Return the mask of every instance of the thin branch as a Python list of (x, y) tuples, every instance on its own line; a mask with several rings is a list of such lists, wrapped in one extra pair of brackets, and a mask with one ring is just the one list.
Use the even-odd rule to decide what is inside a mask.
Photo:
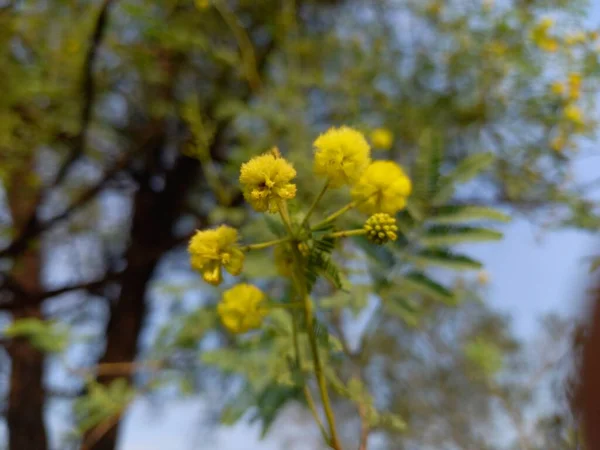
[(94, 290), (101, 287), (110, 282), (119, 280), (122, 274), (120, 273), (108, 273), (103, 279), (97, 280), (71, 285), (56, 289), (43, 292), (36, 298), (39, 300), (43, 300), (49, 298), (58, 296), (67, 293), (75, 291), (84, 290)]
[(81, 111), (79, 131), (73, 139), (70, 152), (58, 172), (54, 183), (56, 185), (60, 184), (67, 174), (69, 169), (82, 153), (85, 145), (92, 112), (96, 97), (96, 92), (93, 73), (95, 62), (107, 28), (109, 9), (115, 0), (104, 0), (100, 8), (88, 49), (83, 69), (83, 79), (81, 89), (83, 103)]

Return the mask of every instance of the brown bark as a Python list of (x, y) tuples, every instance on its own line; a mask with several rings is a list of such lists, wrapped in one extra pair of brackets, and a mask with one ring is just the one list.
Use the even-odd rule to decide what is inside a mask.
[[(135, 196), (130, 245), (126, 254), (127, 268), (122, 277), (121, 291), (117, 302), (111, 312), (111, 316), (106, 331), (107, 340), (104, 354), (100, 363), (115, 363), (132, 361), (136, 358), (138, 339), (146, 312), (146, 289), (160, 258), (172, 242), (172, 229), (183, 208), (186, 193), (191, 186), (198, 171), (198, 162), (183, 156), (178, 157), (174, 166), (166, 175), (165, 187), (160, 193), (153, 190), (150, 185), (154, 162), (161, 159), (162, 142), (155, 142), (155, 148), (149, 151), (145, 172), (140, 179), (139, 189)], [(108, 431), (89, 448), (96, 450), (113, 450), (117, 444), (118, 424)], [(98, 381), (105, 384), (112, 382), (116, 376), (98, 376)]]
[[(47, 440), (44, 416), (45, 393), (43, 383), (44, 355), (36, 349), (25, 339), (15, 339), (6, 347), (11, 360), (10, 390), (6, 417), (9, 433), (9, 449), (14, 450), (30, 449), (41, 450), (47, 449)], [(17, 319), (23, 317), (36, 317), (41, 318), (39, 307), (34, 307), (23, 311)]]
[[(11, 359), (10, 388), (6, 415), (9, 437), (9, 450), (33, 449), (38, 450), (46, 450), (48, 445), (44, 420), (44, 409), (45, 399), (43, 381), (44, 354), (35, 349), (27, 339), (13, 339), (7, 344), (6, 349)], [(14, 302), (22, 307), (12, 315), (14, 320), (25, 318), (41, 318), (41, 308), (34, 298), (40, 287), (40, 254), (39, 249), (35, 243), (27, 248), (15, 261), (11, 276), (20, 289), (13, 292)], [(8, 201), (15, 230), (21, 230), (34, 214), (39, 192), (34, 184), (24, 184), (20, 181), (34, 163), (31, 156), (14, 175), (8, 191)]]

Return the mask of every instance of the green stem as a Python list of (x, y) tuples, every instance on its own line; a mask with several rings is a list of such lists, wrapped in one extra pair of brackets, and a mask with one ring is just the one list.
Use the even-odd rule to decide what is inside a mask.
[(338, 210), (333, 213), (324, 220), (316, 225), (313, 229), (317, 229), (331, 222), (346, 212), (355, 207), (357, 203), (354, 201), (352, 201), (345, 206)]
[(341, 238), (366, 234), (366, 230), (362, 229), (356, 229), (354, 230), (348, 230), (340, 231), (328, 234), (323, 237), (337, 238)]
[(265, 242), (261, 243), (247, 245), (242, 247), (241, 248), (242, 251), (259, 250), (290, 241), (291, 239), (290, 237), (286, 237), (284, 238), (278, 239)]
[(313, 398), (309, 388), (304, 379), (298, 339), (298, 328), (296, 316), (292, 314), (293, 344), (294, 348), (296, 365), (302, 376), (303, 390), (306, 401), (310, 411), (314, 418), (315, 422), (316, 422), (324, 440), (327, 441), (328, 439), (327, 433), (320, 418)]
[(302, 225), (303, 226), (305, 226), (308, 222), (310, 218), (316, 207), (328, 189), (329, 188), (330, 180), (328, 179), (325, 183), (322, 189), (315, 199), (314, 201), (307, 212), (306, 215), (303, 220)]

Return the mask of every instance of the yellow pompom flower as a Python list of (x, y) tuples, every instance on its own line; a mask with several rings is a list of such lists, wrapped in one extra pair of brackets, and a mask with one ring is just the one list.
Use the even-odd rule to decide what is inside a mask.
[(271, 152), (255, 157), (242, 165), (239, 180), (243, 188), (243, 194), (245, 198), (256, 211), (263, 212), (268, 211), (272, 213), (277, 212), (280, 201), (287, 200), (294, 198), (296, 194), (296, 185), (290, 182), (296, 175), (296, 171), (288, 161), (281, 157), (277, 149), (273, 149)]
[(554, 22), (551, 18), (544, 18), (533, 28), (531, 34), (531, 38), (536, 45), (545, 51), (552, 52), (556, 52), (558, 48), (558, 41), (549, 35), (549, 29), (553, 26)]
[(375, 128), (371, 133), (370, 137), (373, 147), (384, 150), (388, 150), (392, 147), (393, 141), (393, 133), (389, 130), (385, 128)]
[(232, 333), (243, 333), (260, 327), (268, 312), (267, 300), (265, 295), (260, 289), (253, 285), (243, 283), (234, 286), (224, 292), (222, 298), (217, 307), (217, 311), (224, 326)]
[(239, 275), (242, 271), (244, 259), (244, 253), (237, 244), (238, 236), (237, 230), (225, 225), (223, 225), (215, 229), (197, 231), (190, 241), (188, 248), (191, 266), (202, 274), (204, 280), (210, 284), (217, 285), (221, 283), (222, 279), (222, 266), (232, 275)]
[(376, 213), (367, 220), (364, 226), (368, 240), (378, 245), (382, 245), (390, 241), (395, 241), (397, 238), (397, 232), (398, 230), (395, 218), (386, 213)]
[(584, 125), (584, 119), (582, 110), (578, 106), (573, 104), (568, 104), (565, 108), (563, 112), (563, 116), (570, 122), (577, 126), (581, 126)]
[(410, 194), (412, 189), (412, 185), (410, 180), (401, 167), (394, 162), (390, 161), (375, 161), (368, 167), (352, 190), (352, 196), (359, 210), (367, 214), (373, 214), (381, 212), (393, 215), (405, 207), (407, 198)]
[(576, 72), (571, 72), (568, 77), (569, 95), (570, 100), (575, 100), (579, 98), (581, 93), (582, 75)]
[(339, 187), (345, 184), (350, 185), (354, 184), (368, 165), (370, 161), (370, 146), (361, 132), (348, 127), (332, 128), (317, 138), (313, 144), (315, 148), (314, 172), (319, 176), (328, 178), (331, 187)]
[(198, 10), (202, 10), (208, 8), (210, 5), (210, 0), (195, 0), (194, 2), (196, 7)]
[(565, 91), (565, 87), (563, 83), (559, 82), (553, 82), (550, 87), (553, 94), (559, 95), (563, 95)]
[(550, 143), (550, 148), (556, 152), (562, 152), (565, 147), (567, 142), (566, 141), (565, 136), (561, 133), (560, 133), (552, 139)]

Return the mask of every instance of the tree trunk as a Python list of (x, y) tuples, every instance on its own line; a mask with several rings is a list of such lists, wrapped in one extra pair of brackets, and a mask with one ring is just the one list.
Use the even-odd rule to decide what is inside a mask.
[[(44, 418), (45, 392), (43, 384), (44, 354), (33, 347), (27, 339), (11, 339), (6, 346), (11, 362), (10, 388), (6, 416), (9, 438), (9, 450), (46, 450), (48, 446)], [(13, 302), (21, 307), (13, 313), (13, 320), (28, 318), (42, 318), (40, 303), (31, 295), (40, 291), (40, 253), (38, 241), (31, 243), (14, 262), (11, 276), (19, 286), (19, 290), (13, 293)], [(8, 183), (7, 197), (13, 223), (13, 228), (17, 235), (34, 215), (40, 194), (39, 189), (34, 183), (23, 183), (22, 181), (33, 169), (33, 154), (20, 168), (13, 173), (13, 179)]]
[[(190, 158), (179, 156), (173, 168), (166, 175), (164, 190), (157, 192), (150, 187), (150, 180), (152, 176), (152, 163), (148, 162), (145, 173), (141, 178), (139, 189), (135, 196), (130, 245), (127, 252), (127, 268), (124, 274), (119, 299), (111, 312), (111, 316), (106, 331), (107, 340), (104, 354), (100, 362), (105, 363), (130, 362), (136, 359), (138, 339), (146, 312), (146, 290), (160, 257), (169, 247), (172, 240), (172, 230), (176, 220), (181, 214), (187, 192), (192, 185), (198, 171), (198, 163)], [(94, 450), (115, 450), (119, 424), (113, 427), (90, 447)], [(110, 384), (117, 376), (106, 375), (97, 378), (103, 384)], [(155, 149), (156, 154), (160, 154), (161, 149)]]
[[(11, 365), (10, 388), (6, 417), (9, 433), (9, 450), (47, 450), (47, 439), (44, 418), (45, 393), (43, 383), (44, 355), (30, 344), (28, 340), (22, 339), (13, 339), (7, 347), (7, 351), (11, 358)], [(39, 306), (28, 310), (14, 318), (33, 317), (41, 318)]]

